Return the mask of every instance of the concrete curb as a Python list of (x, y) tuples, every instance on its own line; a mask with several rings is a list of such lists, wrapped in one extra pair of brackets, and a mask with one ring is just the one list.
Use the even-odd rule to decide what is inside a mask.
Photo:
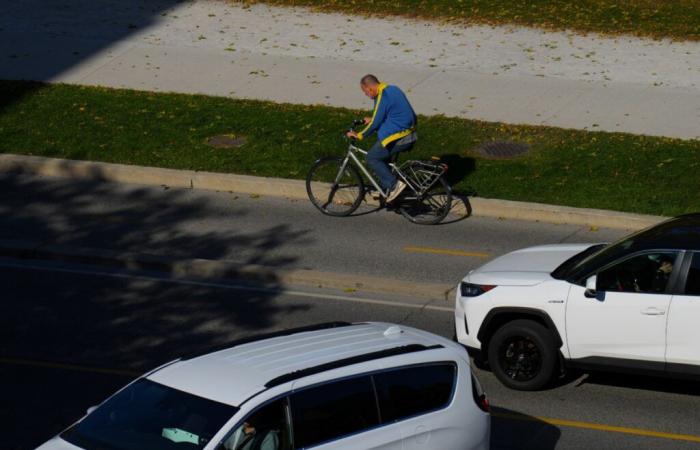
[[(47, 176), (129, 183), (222, 191), (298, 199), (307, 199), (305, 181), (229, 174), (157, 168), (97, 162), (81, 161), (8, 154), (0, 154), (0, 172), (25, 173)], [(457, 215), (469, 215), (521, 220), (632, 230), (646, 228), (662, 221), (666, 217), (634, 214), (604, 210), (576, 208), (571, 207), (473, 197), (458, 203), (452, 212)]]
[(174, 258), (166, 256), (52, 244), (44, 245), (36, 241), (0, 239), (0, 256), (30, 260), (58, 261), (140, 271), (153, 271), (167, 274), (174, 277), (214, 280), (233, 280), (253, 282), (267, 288), (280, 289), (288, 289), (294, 286), (301, 286), (342, 290), (349, 294), (354, 293), (366, 293), (387, 294), (420, 299), (424, 301), (452, 301), (452, 285), (433, 283), (422, 283), (360, 275), (352, 275), (309, 270), (280, 268), (249, 264), (242, 264), (226, 260)]

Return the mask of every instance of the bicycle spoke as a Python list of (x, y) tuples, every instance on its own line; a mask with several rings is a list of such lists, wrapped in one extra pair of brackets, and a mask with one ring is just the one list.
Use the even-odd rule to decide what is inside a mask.
[(307, 177), (306, 187), (309, 198), (314, 205), (325, 214), (339, 216), (349, 215), (360, 206), (364, 193), (364, 187), (361, 179), (356, 169), (348, 164), (342, 169), (342, 158), (327, 158), (318, 161), (312, 168)]

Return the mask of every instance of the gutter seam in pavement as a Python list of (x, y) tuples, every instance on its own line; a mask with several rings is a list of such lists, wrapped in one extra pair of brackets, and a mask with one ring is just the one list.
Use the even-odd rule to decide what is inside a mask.
[(175, 278), (190, 278), (208, 280), (231, 280), (246, 281), (258, 284), (275, 284), (282, 288), (301, 286), (326, 289), (338, 289), (349, 292), (399, 295), (408, 298), (423, 299), (420, 305), (421, 310), (432, 303), (445, 301), (442, 294), (447, 289), (447, 283), (416, 282), (396, 279), (382, 278), (359, 274), (339, 274), (328, 272), (238, 263), (234, 261), (187, 258), (104, 249), (71, 246), (59, 244), (46, 244), (25, 240), (0, 239), (0, 256), (26, 260), (57, 261), (129, 270), (161, 272)]
[[(33, 174), (45, 176), (158, 186), (164, 185), (189, 189), (200, 189), (296, 199), (307, 199), (305, 181), (298, 180), (260, 177), (222, 173), (192, 171), (86, 161), (80, 161), (9, 154), (0, 154), (0, 172)], [(457, 203), (451, 212), (461, 219), (473, 215), (503, 219), (510, 219), (630, 230), (638, 230), (661, 222), (665, 217), (534, 203), (473, 197)]]

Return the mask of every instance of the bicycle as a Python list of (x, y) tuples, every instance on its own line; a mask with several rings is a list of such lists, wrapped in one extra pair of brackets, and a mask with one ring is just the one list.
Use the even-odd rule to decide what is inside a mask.
[[(383, 190), (358, 156), (368, 154), (365, 150), (355, 145), (355, 140), (346, 138), (348, 142), (348, 150), (344, 157), (328, 156), (318, 159), (312, 166), (306, 178), (306, 187), (308, 196), (313, 205), (323, 213), (332, 216), (348, 216), (358, 208), (370, 189), (365, 182), (366, 178), (379, 197), (381, 207), (387, 206), (386, 201), (389, 192)], [(450, 212), (452, 201), (451, 189), (444, 176), (448, 169), (447, 165), (440, 162), (435, 156), (432, 161), (409, 160), (398, 166), (398, 153), (392, 157), (389, 163), (392, 173), (406, 184), (405, 191), (390, 205), (410, 221), (417, 224), (436, 224), (442, 221)], [(348, 130), (352, 130), (365, 123), (361, 120), (355, 120)]]

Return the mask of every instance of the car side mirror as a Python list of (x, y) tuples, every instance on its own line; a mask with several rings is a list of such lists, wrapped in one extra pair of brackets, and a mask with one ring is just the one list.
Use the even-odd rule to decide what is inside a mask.
[(99, 405), (95, 405), (88, 408), (87, 409), (87, 415), (91, 414), (93, 412), (97, 409)]
[(587, 298), (595, 298), (597, 295), (597, 275), (591, 275), (586, 281), (586, 288), (585, 293), (584, 293)]

